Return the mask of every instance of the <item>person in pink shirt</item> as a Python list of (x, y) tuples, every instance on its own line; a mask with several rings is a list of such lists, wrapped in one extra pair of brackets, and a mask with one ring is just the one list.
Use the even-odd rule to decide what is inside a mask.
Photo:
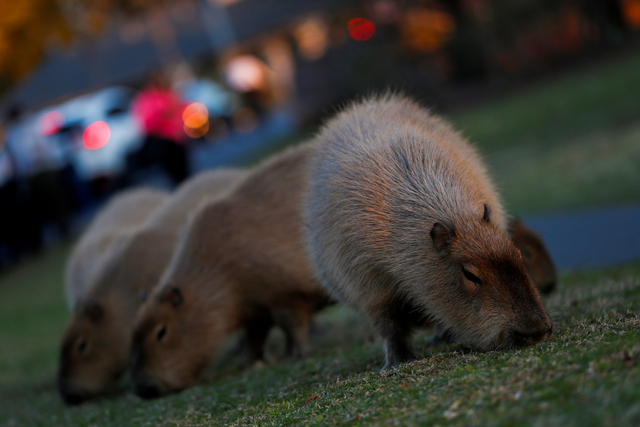
[(187, 152), (185, 147), (186, 137), (183, 128), (182, 114), (186, 106), (179, 97), (172, 89), (164, 77), (158, 74), (152, 77), (149, 84), (139, 92), (132, 102), (132, 112), (145, 134), (145, 139), (141, 148), (134, 156), (134, 167), (143, 168), (160, 162), (177, 185), (188, 176)]

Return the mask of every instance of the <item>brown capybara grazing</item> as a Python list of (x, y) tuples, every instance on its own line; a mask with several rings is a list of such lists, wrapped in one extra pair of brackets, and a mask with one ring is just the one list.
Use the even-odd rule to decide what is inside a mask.
[(258, 360), (262, 358), (263, 345), (273, 324), (282, 328), (287, 338), (287, 352), (292, 357), (300, 357), (305, 350), (310, 317), (328, 302), (324, 292), (317, 285), (306, 255), (302, 238), (301, 201), (310, 147), (305, 145), (291, 149), (256, 166), (234, 191), (202, 207), (186, 229), (169, 267), (159, 284), (139, 311), (134, 332), (133, 365), (132, 375), (136, 393), (145, 399), (184, 389), (192, 385), (226, 337), (233, 331), (243, 328), (253, 357)]
[(435, 325), (438, 335), (473, 344), (483, 350), (506, 349), (534, 344), (548, 339), (552, 332), (552, 322), (541, 303), (538, 293), (526, 270), (519, 252), (509, 238), (505, 214), (484, 166), (475, 150), (447, 124), (409, 100), (395, 95), (387, 95), (352, 104), (325, 124), (316, 139), (316, 151), (311, 158), (304, 214), (305, 232), (310, 259), (321, 285), (336, 299), (357, 309), (371, 320), (385, 341), (386, 369), (414, 358), (411, 333), (416, 326)]
[(511, 218), (508, 225), (508, 231), (510, 236), (516, 247), (520, 250), (524, 264), (532, 280), (541, 294), (549, 294), (556, 288), (557, 282), (557, 274), (555, 266), (552, 259), (547, 250), (541, 237), (534, 231), (526, 226), (517, 218)]
[(102, 210), (98, 213), (75, 246), (67, 262), (65, 273), (65, 289), (68, 305), (72, 308), (84, 292), (89, 282), (89, 278), (102, 258), (117, 241), (119, 237), (124, 235), (132, 229), (139, 226), (151, 216), (169, 197), (169, 192), (148, 188), (136, 188), (123, 191), (114, 196)]
[(72, 404), (79, 403), (88, 398), (106, 393), (115, 388), (130, 363), (131, 331), (136, 312), (142, 302), (141, 297), (156, 285), (171, 257), (181, 230), (187, 222), (189, 215), (210, 197), (230, 189), (235, 181), (242, 175), (241, 171), (224, 169), (200, 174), (184, 183), (139, 227), (129, 231), (109, 250), (91, 276), (88, 284), (74, 305), (72, 316), (64, 334), (61, 347), (58, 382), (59, 390), (65, 402)]

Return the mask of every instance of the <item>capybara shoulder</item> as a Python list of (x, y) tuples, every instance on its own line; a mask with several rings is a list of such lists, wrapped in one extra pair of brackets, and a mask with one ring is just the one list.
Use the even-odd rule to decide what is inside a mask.
[(410, 335), (414, 326), (431, 324), (450, 335), (485, 349), (507, 348), (538, 342), (551, 335), (551, 322), (527, 273), (520, 254), (508, 237), (506, 215), (486, 170), (475, 150), (444, 122), (402, 97), (388, 95), (353, 104), (327, 122), (318, 134), (310, 168), (304, 218), (309, 255), (321, 284), (336, 298), (354, 307), (369, 317), (385, 339), (388, 367), (413, 357)]
[(79, 298), (81, 298), (88, 284), (90, 276), (101, 262), (103, 257), (116, 242), (131, 229), (139, 226), (151, 216), (169, 196), (168, 192), (147, 188), (136, 188), (120, 192), (114, 196), (96, 216), (80, 238), (73, 250), (67, 262), (65, 272), (65, 289), (68, 303), (71, 308)]

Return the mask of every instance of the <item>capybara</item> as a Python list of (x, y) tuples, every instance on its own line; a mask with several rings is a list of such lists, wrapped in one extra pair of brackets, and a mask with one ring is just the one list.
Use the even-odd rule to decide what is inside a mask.
[(516, 247), (520, 250), (524, 264), (532, 280), (541, 294), (549, 294), (556, 288), (557, 282), (557, 274), (555, 266), (552, 259), (547, 250), (541, 237), (534, 231), (526, 226), (517, 218), (510, 218), (508, 226), (509, 234)]
[(113, 246), (92, 275), (91, 282), (74, 306), (73, 313), (64, 335), (61, 347), (58, 382), (59, 390), (66, 403), (74, 404), (114, 389), (130, 362), (131, 332), (136, 312), (142, 302), (141, 296), (153, 289), (170, 260), (181, 230), (192, 212), (209, 197), (228, 190), (241, 175), (241, 170), (222, 169), (200, 174), (182, 184), (170, 198), (140, 227), (130, 231)]
[(415, 327), (434, 325), (439, 335), (472, 344), (483, 350), (505, 349), (534, 344), (550, 338), (552, 323), (527, 272), (519, 252), (508, 237), (505, 214), (484, 166), (475, 150), (445, 122), (401, 96), (386, 95), (352, 104), (325, 124), (316, 139), (316, 151), (311, 158), (304, 212), (305, 233), (310, 259), (320, 282), (334, 298), (357, 309), (371, 320), (384, 339), (387, 369), (414, 358), (411, 334)]
[(153, 212), (164, 202), (169, 198), (169, 193), (161, 190), (146, 188), (142, 187), (123, 191), (114, 196), (96, 216), (90, 225), (84, 232), (71, 253), (65, 269), (65, 291), (69, 307), (73, 308), (78, 299), (82, 296), (89, 282), (89, 277), (100, 263), (101, 259), (116, 242), (118, 238), (124, 235), (132, 229), (139, 226), (150, 217)]
[(226, 336), (235, 330), (243, 328), (253, 357), (258, 360), (262, 357), (263, 345), (274, 322), (284, 330), (287, 340), (287, 353), (292, 357), (302, 356), (306, 347), (309, 322), (312, 315), (328, 302), (325, 294), (315, 281), (302, 238), (301, 200), (304, 187), (310, 146), (304, 145), (289, 150), (256, 166), (234, 191), (202, 207), (186, 229), (169, 267), (147, 301), (139, 311), (134, 332), (133, 367), (132, 375), (136, 393), (146, 399), (190, 387), (207, 364)]

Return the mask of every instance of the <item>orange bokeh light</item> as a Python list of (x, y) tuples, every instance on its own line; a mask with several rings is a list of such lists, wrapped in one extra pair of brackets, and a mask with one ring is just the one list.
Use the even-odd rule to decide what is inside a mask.
[(98, 149), (106, 145), (110, 137), (110, 129), (108, 125), (103, 121), (98, 121), (89, 125), (84, 131), (82, 139), (84, 147), (88, 149), (93, 150)]
[(183, 120), (185, 126), (192, 129), (196, 129), (201, 127), (205, 125), (208, 121), (208, 110), (203, 104), (195, 102), (187, 106), (183, 112), (182, 116)]
[(442, 48), (456, 27), (455, 21), (453, 17), (447, 13), (442, 11), (423, 7), (418, 7), (408, 10), (404, 15), (400, 27), (404, 47), (415, 52), (423, 54), (432, 53)]
[(365, 18), (355, 18), (350, 20), (348, 24), (348, 30), (350, 35), (354, 40), (361, 41), (365, 41), (370, 39), (375, 33), (376, 29), (375, 24), (371, 21)]
[(621, 3), (621, 7), (623, 14), (625, 20), (630, 27), (635, 28), (640, 27), (640, 0), (623, 0)]

